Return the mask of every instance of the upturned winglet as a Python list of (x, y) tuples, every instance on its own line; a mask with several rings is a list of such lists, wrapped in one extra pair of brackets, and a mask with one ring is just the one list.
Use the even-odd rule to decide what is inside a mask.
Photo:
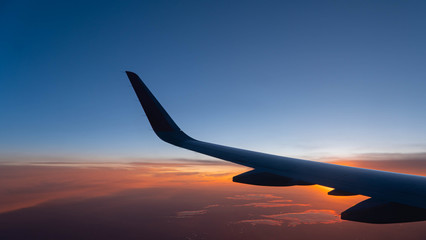
[(138, 75), (129, 71), (125, 71), (139, 100), (155, 133), (163, 140), (170, 143), (175, 145), (179, 145), (183, 141), (192, 139), (182, 131), (180, 129), (161, 105), (143, 82)]

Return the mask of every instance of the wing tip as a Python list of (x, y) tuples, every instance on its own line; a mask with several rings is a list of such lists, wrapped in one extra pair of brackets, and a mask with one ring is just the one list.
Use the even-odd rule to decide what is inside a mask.
[(131, 71), (125, 71), (126, 74), (130, 80), (136, 79), (134, 80), (139, 79), (140, 79), (138, 75), (135, 73)]
[(130, 71), (125, 71), (138, 98), (141, 105), (144, 110), (153, 129), (156, 134), (162, 139), (167, 142), (177, 145), (183, 141), (191, 138), (181, 131), (179, 127), (175, 123), (148, 88), (143, 82), (138, 75)]

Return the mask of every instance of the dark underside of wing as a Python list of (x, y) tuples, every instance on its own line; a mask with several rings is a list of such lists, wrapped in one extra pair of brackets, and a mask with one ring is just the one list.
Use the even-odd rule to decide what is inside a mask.
[[(345, 220), (368, 223), (384, 224), (387, 223), (397, 223), (421, 221), (426, 220), (426, 209), (372, 198), (370, 198), (355, 205), (341, 213), (341, 218)], [(266, 171), (252, 170), (233, 177), (233, 181), (236, 182), (246, 184), (262, 186), (282, 187), (308, 185), (312, 185), (314, 184), (270, 173)], [(352, 196), (357, 194), (339, 190), (337, 189), (333, 189), (327, 194), (335, 196)]]

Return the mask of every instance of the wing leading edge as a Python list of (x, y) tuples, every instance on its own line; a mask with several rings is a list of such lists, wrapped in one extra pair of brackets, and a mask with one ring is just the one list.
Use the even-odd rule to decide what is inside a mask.
[(317, 184), (334, 188), (329, 194), (342, 196), (355, 195), (359, 194), (371, 197), (345, 211), (341, 214), (342, 219), (362, 222), (377, 223), (390, 223), (420, 221), (426, 220), (426, 177), (338, 165), (326, 163), (290, 158), (246, 150), (200, 141), (190, 137), (181, 130), (142, 81), (134, 72), (125, 71), (156, 135), (164, 141), (179, 147), (249, 167), (254, 168), (254, 170), (235, 176), (232, 181), (249, 184), (267, 186), (285, 186)]

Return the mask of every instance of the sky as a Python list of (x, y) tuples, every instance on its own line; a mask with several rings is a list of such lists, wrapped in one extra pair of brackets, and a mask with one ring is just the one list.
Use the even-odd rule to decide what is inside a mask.
[(221, 161), (166, 144), (155, 136), (124, 71), (133, 71), (141, 77), (182, 130), (194, 138), (210, 142), (291, 157), (333, 162), (338, 164), (426, 176), (426, 67), (426, 1), (271, 1), (162, 1), (100, 1), (7, 0), (0, 2), (0, 239), (259, 239), (273, 239), (283, 236), (296, 240), (314, 236), (318, 239), (424, 239), (426, 222), (383, 225), (374, 225), (340, 220), (340, 213), (367, 198), (363, 196), (338, 197), (326, 195), (331, 189), (319, 186), (272, 188), (234, 183), (231, 178), (250, 169)]
[(42, 1), (1, 1), (0, 6), (0, 155), (4, 158), (68, 157), (86, 159), (182, 158), (208, 158), (162, 143), (153, 132), (123, 71), (129, 70), (139, 74), (181, 128), (195, 138), (216, 143), (293, 157), (304, 157), (314, 159), (370, 153), (418, 153), (426, 150), (426, 80), (426, 32), (425, 1), (113, 1)]

